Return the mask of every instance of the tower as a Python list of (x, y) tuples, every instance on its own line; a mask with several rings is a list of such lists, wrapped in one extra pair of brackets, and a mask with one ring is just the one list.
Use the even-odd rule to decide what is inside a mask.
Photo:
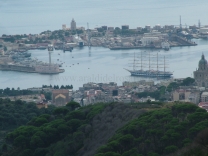
[(199, 19), (198, 24), (198, 28), (201, 28), (201, 23)]
[(180, 18), (180, 29), (182, 30), (181, 18), (181, 15)]
[(208, 64), (206, 59), (205, 58), (204, 54), (202, 54), (201, 58), (198, 64), (198, 69), (195, 70), (193, 74), (194, 74), (194, 78), (197, 84), (197, 86), (202, 87), (208, 87)]
[(87, 29), (88, 41), (88, 46), (90, 49), (91, 45), (91, 40), (90, 42), (91, 36), (89, 26), (88, 22), (87, 25)]
[(49, 58), (49, 70), (51, 67), (51, 54), (53, 50), (53, 45), (48, 45)]
[(72, 19), (71, 24), (71, 30), (76, 30), (76, 23), (74, 19)]

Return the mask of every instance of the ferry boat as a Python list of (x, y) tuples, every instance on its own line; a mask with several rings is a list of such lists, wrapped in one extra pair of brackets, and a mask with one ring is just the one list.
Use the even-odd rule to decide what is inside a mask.
[[(143, 58), (144, 56), (141, 51), (141, 55), (140, 60), (136, 59), (135, 52), (134, 55), (133, 66), (133, 70), (126, 69), (124, 68), (126, 70), (131, 73), (132, 76), (148, 77), (163, 78), (170, 78), (173, 74), (173, 72), (167, 71), (166, 70), (167, 67), (165, 66), (167, 65), (166, 62), (165, 55), (163, 58), (163, 64), (158, 64), (160, 63), (158, 62), (162, 60), (160, 59), (159, 61), (158, 53), (157, 54), (155, 58), (156, 60), (156, 64), (153, 63), (155, 63), (152, 58), (151, 56), (150, 58), (150, 54), (149, 52), (148, 63), (147, 65), (147, 60), (144, 60)], [(136, 69), (137, 65), (138, 64), (139, 64), (141, 68), (142, 69)], [(147, 70), (144, 69), (145, 66), (146, 68), (148, 64), (149, 69)], [(159, 70), (159, 68), (163, 68), (165, 70)], [(156, 68), (156, 70), (155, 70), (151, 68)], [(147, 58), (146, 56), (145, 58)]]

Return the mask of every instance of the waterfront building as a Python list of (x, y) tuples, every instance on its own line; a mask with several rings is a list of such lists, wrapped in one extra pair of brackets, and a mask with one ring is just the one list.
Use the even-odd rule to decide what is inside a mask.
[(141, 40), (143, 46), (147, 46), (154, 43), (154, 42), (159, 41), (159, 38), (157, 37), (143, 37)]
[(122, 30), (128, 30), (129, 29), (129, 25), (122, 25), (121, 29), (122, 27)]
[(167, 30), (173, 30), (175, 28), (174, 25), (165, 25), (163, 28)]
[(114, 27), (108, 27), (109, 32), (110, 31), (114, 31)]
[(198, 69), (195, 69), (197, 70), (193, 72), (195, 81), (197, 84), (197, 86), (202, 87), (208, 87), (208, 80), (207, 82), (208, 78), (208, 67), (207, 60), (205, 58), (204, 54), (202, 54), (201, 59), (198, 64)]
[(145, 27), (148, 32), (150, 32), (151, 28), (151, 26), (150, 25), (146, 25)]
[(106, 31), (108, 28), (107, 26), (102, 26), (102, 29)]
[(62, 30), (66, 30), (66, 24), (63, 24), (62, 26)]
[(206, 27), (202, 28), (200, 28), (199, 31), (200, 34), (208, 33), (208, 28)]
[(142, 31), (142, 27), (137, 27), (137, 31)]
[(160, 30), (161, 29), (161, 25), (160, 24), (156, 24), (158, 25), (155, 25), (154, 30)]
[(74, 19), (72, 19), (71, 24), (71, 30), (76, 30), (76, 23)]

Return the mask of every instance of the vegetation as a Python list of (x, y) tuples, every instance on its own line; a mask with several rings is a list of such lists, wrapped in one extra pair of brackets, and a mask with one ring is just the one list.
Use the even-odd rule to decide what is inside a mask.
[[(6, 142), (2, 143), (1, 150), (3, 156), (74, 156), (83, 155), (90, 156), (94, 155), (99, 156), (139, 156), (186, 155), (190, 155), (190, 152), (197, 153), (201, 153), (197, 155), (205, 156), (207, 151), (208, 139), (207, 141), (208, 130), (204, 128), (208, 128), (208, 115), (206, 111), (190, 103), (184, 103), (164, 104), (160, 102), (154, 103), (148, 100), (146, 103), (130, 104), (113, 103), (107, 104), (98, 104), (82, 107), (77, 103), (73, 101), (63, 107), (59, 107), (47, 110), (42, 110), (38, 111), (36, 115), (30, 117), (31, 120), (20, 124), (21, 126), (6, 135)], [(24, 105), (29, 107), (29, 105), (19, 101), (14, 102), (15, 106)], [(143, 106), (151, 111), (147, 112), (143, 108)], [(5, 100), (3, 105), (7, 108)], [(28, 110), (24, 110), (26, 113)], [(10, 116), (7, 120), (11, 118)]]
[(122, 128), (110, 139), (106, 145), (100, 147), (96, 155), (97, 156), (105, 156), (109, 155), (116, 156), (126, 156), (130, 155), (135, 156), (146, 155), (157, 156), (166, 155), (172, 153), (176, 151), (181, 147), (185, 147), (191, 143), (199, 132), (207, 127), (208, 127), (208, 115), (206, 111), (192, 104), (177, 104), (172, 107), (173, 108), (156, 110), (144, 114), (137, 119), (134, 120)]
[(4, 156), (22, 156), (26, 155), (37, 156), (35, 155), (48, 156), (55, 155), (60, 156), (89, 155), (94, 155), (96, 151), (99, 146), (104, 144), (114, 135), (116, 130), (117, 130), (123, 126), (131, 120), (136, 118), (140, 115), (146, 111), (134, 109), (129, 105), (115, 103), (107, 104), (102, 104), (102, 103), (79, 108), (80, 106), (75, 102), (70, 102), (64, 107), (59, 107), (53, 110), (53, 114), (47, 114), (41, 115), (32, 119), (26, 126), (22, 126), (16, 129), (12, 132), (7, 135), (6, 139), (7, 143), (2, 146), (2, 150)]
[(145, 91), (147, 92), (136, 93), (137, 96), (141, 98), (141, 97), (145, 97), (149, 96), (156, 99), (157, 100), (163, 101), (162, 97), (163, 97), (164, 94), (165, 96), (165, 86), (162, 86), (158, 88), (158, 90), (151, 92), (149, 92)]
[(53, 85), (46, 86), (48, 85), (42, 85), (42, 88), (47, 88), (60, 89), (73, 89), (73, 85), (65, 85), (67, 86), (61, 85), (60, 87), (57, 85), (51, 86)]
[(17, 89), (11, 88), (13, 89), (11, 89), (7, 87), (6, 89), (0, 89), (0, 97), (11, 96), (27, 95), (29, 95), (35, 94), (35, 92), (25, 89), (21, 90), (19, 88)]
[(5, 146), (12, 144), (12, 149), (4, 155), (24, 156), (29, 155), (33, 156), (40, 155), (46, 156), (44, 155), (56, 155), (58, 156), (63, 155), (67, 155), (69, 154), (74, 155), (83, 145), (84, 140), (90, 131), (88, 129), (88, 133), (84, 133), (87, 128), (87, 125), (92, 118), (101, 111), (105, 108), (106, 104), (99, 104), (82, 108), (76, 110), (80, 105), (74, 102), (70, 102), (64, 107), (59, 107), (54, 109), (52, 114), (43, 114), (38, 117), (34, 117), (30, 122), (28, 122), (26, 126), (21, 126), (16, 129), (12, 132), (7, 135), (6, 139), (9, 144)]
[[(3, 152), (7, 146), (8, 145), (4, 145), (3, 147), (4, 142), (4, 138), (5, 136), (8, 132), (13, 130), (18, 127), (26, 124), (32, 119), (42, 114), (51, 114), (54, 107), (50, 106), (46, 110), (45, 108), (39, 109), (37, 108), (35, 103), (26, 103), (20, 100), (15, 101), (11, 101), (8, 99), (1, 99), (0, 97), (0, 140), (1, 140), (0, 144), (0, 148), (4, 149)], [(0, 151), (1, 153), (1, 149)]]
[(15, 128), (19, 126), (24, 125), (28, 122), (34, 117), (36, 117), (42, 114), (51, 114), (52, 111), (54, 107), (50, 106), (49, 105), (49, 109), (44, 109), (46, 108), (39, 109), (37, 108), (35, 103), (26, 103), (20, 100), (15, 101), (11, 101), (8, 99), (1, 99), (0, 97), (0, 130), (7, 130), (13, 128)]
[(163, 101), (168, 100), (170, 99), (166, 99), (165, 95), (178, 88), (180, 87), (178, 86), (190, 86), (194, 84), (195, 80), (192, 78), (188, 77), (186, 78), (180, 82), (171, 82), (167, 87), (163, 86), (159, 87), (158, 90), (152, 92), (148, 91), (143, 92), (139, 93), (136, 93), (137, 96), (141, 98), (141, 97), (145, 97), (149, 96), (156, 99), (156, 100)]
[(174, 82), (170, 83), (167, 87), (167, 91), (170, 92), (176, 89), (180, 86), (190, 86), (194, 84), (195, 80), (192, 78), (188, 77), (186, 78), (180, 82)]

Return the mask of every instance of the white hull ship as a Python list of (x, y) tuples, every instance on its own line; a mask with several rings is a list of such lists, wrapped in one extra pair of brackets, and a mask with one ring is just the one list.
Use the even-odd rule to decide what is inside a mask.
[[(145, 65), (147, 65), (146, 61), (142, 58), (145, 56), (142, 56), (142, 51), (141, 53), (141, 57), (138, 63), (138, 59), (135, 58), (135, 53), (134, 55), (133, 70), (125, 69), (126, 70), (130, 72), (132, 76), (146, 77), (159, 78), (170, 78), (173, 74), (172, 72), (166, 71), (166, 66), (167, 64), (166, 65), (165, 55), (164, 57), (163, 64), (159, 63), (158, 53), (157, 52), (156, 60), (156, 64), (152, 63), (151, 64), (151, 59), (150, 54), (149, 52), (149, 57), (148, 61), (149, 70), (144, 70)], [(137, 64), (139, 64), (141, 69), (136, 69), (137, 66), (138, 68)], [(159, 68), (163, 68), (163, 71), (159, 70)], [(156, 70), (154, 69), (151, 68), (156, 68)]]

